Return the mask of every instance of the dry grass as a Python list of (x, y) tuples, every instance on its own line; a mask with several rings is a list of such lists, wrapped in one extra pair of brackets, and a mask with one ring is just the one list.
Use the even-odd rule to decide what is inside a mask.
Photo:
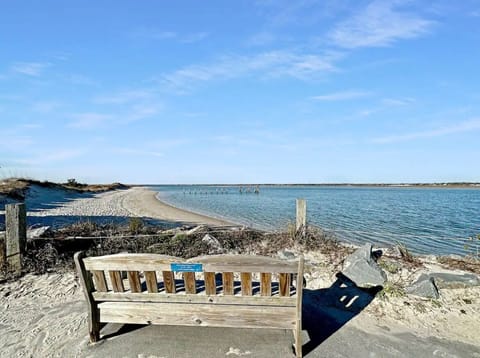
[[(85, 250), (87, 254), (92, 256), (112, 254), (122, 252), (138, 252), (163, 254), (185, 258), (189, 258), (209, 254), (212, 249), (208, 244), (202, 241), (203, 236), (207, 233), (215, 237), (226, 252), (241, 254), (256, 254), (270, 256), (274, 256), (281, 250), (294, 248), (300, 251), (318, 250), (328, 255), (334, 264), (340, 263), (352, 249), (346, 248), (320, 230), (316, 229), (308, 229), (303, 236), (291, 235), (287, 232), (273, 233), (267, 233), (252, 229), (239, 229), (206, 227), (188, 236), (185, 231), (178, 232), (162, 231), (162, 227), (136, 224), (133, 231), (131, 225), (122, 226), (113, 224), (107, 225), (99, 225), (93, 222), (84, 221), (53, 231), (50, 238), (37, 239), (28, 241), (27, 253), (24, 258), (24, 272), (42, 273), (50, 271), (61, 271), (73, 269), (73, 255), (76, 251)], [(69, 237), (91, 237), (87, 239), (66, 239)], [(10, 277), (7, 273), (3, 271), (4, 277)], [(136, 235), (131, 236), (134, 230)]]
[(453, 258), (447, 256), (443, 256), (438, 258), (438, 262), (439, 262), (446, 267), (452, 269), (457, 269), (471, 272), (480, 275), (480, 260), (475, 258), (470, 257), (466, 257), (461, 259)]
[(35, 185), (42, 187), (63, 189), (66, 190), (72, 190), (78, 192), (102, 192), (111, 190), (128, 188), (129, 187), (119, 183), (105, 184), (83, 184), (75, 182), (61, 183), (55, 183), (47, 181), (42, 181), (20, 178), (8, 178), (0, 181), (0, 194), (16, 200), (23, 200), (30, 186)]

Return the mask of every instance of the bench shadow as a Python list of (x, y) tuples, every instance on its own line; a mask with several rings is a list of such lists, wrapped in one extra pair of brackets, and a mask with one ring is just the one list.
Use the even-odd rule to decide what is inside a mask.
[(368, 306), (375, 296), (383, 288), (380, 286), (369, 288), (361, 288), (340, 272), (336, 274), (337, 279), (329, 288), (314, 290), (304, 289), (303, 294), (302, 323), (303, 330), (307, 332), (310, 340), (302, 346), (303, 354), (306, 355), (314, 350), (349, 321), (357, 315)]
[(111, 323), (103, 324), (101, 331), (101, 339), (108, 339), (120, 336), (124, 334), (132, 332), (143, 328), (147, 326), (143, 324), (127, 324)]

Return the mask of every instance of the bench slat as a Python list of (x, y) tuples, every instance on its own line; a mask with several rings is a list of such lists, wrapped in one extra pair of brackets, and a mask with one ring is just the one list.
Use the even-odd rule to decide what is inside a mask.
[(195, 273), (193, 272), (184, 272), (183, 275), (184, 275), (184, 279), (185, 291), (187, 294), (195, 294), (196, 292), (196, 288)]
[(260, 315), (257, 307), (222, 305), (200, 304), (195, 305), (178, 303), (168, 303), (164, 304), (160, 303), (116, 302), (105, 302), (99, 304), (100, 316), (100, 322), (156, 324), (221, 327), (272, 328), (294, 329), (296, 321), (296, 307), (263, 307)]
[(286, 297), (284, 296), (290, 296), (290, 279), (291, 275), (290, 274), (282, 273), (280, 274), (279, 275), (279, 286), (280, 284), (279, 292), (280, 296)]
[(271, 284), (271, 280), (272, 274), (270, 273), (261, 273), (260, 275), (261, 291), (261, 295), (264, 296), (270, 296), (272, 295)]
[(253, 296), (242, 296), (236, 295), (230, 296), (214, 295), (216, 296), (200, 295), (172, 294), (158, 293), (149, 293), (145, 292), (139, 293), (134, 293), (126, 292), (122, 293), (106, 292), (94, 292), (92, 295), (94, 300), (98, 302), (108, 301), (123, 302), (137, 302), (192, 303), (205, 303), (218, 304), (241, 305), (268, 306), (278, 306), (295, 307), (296, 303), (296, 297), (285, 297), (275, 296), (271, 297)]
[(242, 295), (247, 296), (251, 296), (252, 294), (252, 274), (249, 272), (242, 272), (241, 275), (241, 289)]
[(172, 263), (185, 261), (183, 259), (171, 256), (155, 254), (124, 254), (119, 254), (93, 257), (89, 257), (84, 259), (85, 268), (88, 270), (104, 270), (108, 271), (112, 270), (123, 271), (169, 271)]
[(139, 274), (137, 271), (128, 271), (127, 274), (128, 279), (130, 287), (130, 291), (134, 293), (142, 291), (141, 286)]
[(175, 293), (176, 290), (175, 285), (174, 273), (171, 271), (163, 271), (162, 273), (165, 290), (168, 293)]
[(106, 292), (109, 290), (108, 289), (105, 277), (104, 271), (100, 271), (97, 270), (93, 271), (92, 272), (93, 279), (95, 286), (96, 290), (100, 292)]
[(216, 286), (215, 273), (213, 272), (206, 272), (204, 273), (205, 289), (206, 295), (216, 295)]
[(234, 293), (234, 277), (233, 272), (223, 272), (222, 274), (223, 294), (226, 295), (233, 295)]
[(157, 280), (156, 273), (155, 271), (144, 271), (146, 285), (147, 287), (147, 291), (150, 293), (157, 293), (158, 291), (158, 284)]
[[(189, 263), (202, 263), (204, 272), (260, 272), (283, 273), (296, 273), (298, 269), (298, 262), (281, 260), (267, 257), (258, 256), (236, 255), (213, 255), (193, 258), (188, 260)], [(167, 271), (171, 270), (171, 263), (185, 262), (185, 260), (180, 258), (171, 256), (154, 254), (116, 254), (96, 257), (89, 257), (84, 259), (85, 268), (90, 271), (96, 270), (141, 271)]]
[(109, 271), (109, 273), (110, 279), (112, 283), (112, 287), (114, 292), (123, 292), (125, 291), (122, 279), (122, 276), (120, 271)]

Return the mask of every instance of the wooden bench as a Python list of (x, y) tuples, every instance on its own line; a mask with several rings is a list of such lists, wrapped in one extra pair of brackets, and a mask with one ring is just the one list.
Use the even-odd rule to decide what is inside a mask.
[(303, 278), (303, 256), (296, 261), (287, 261), (261, 256), (226, 255), (204, 256), (186, 260), (175, 257), (155, 254), (121, 254), (93, 257), (85, 257), (84, 252), (77, 252), (74, 257), (77, 270), (88, 304), (89, 330), (91, 342), (100, 340), (100, 324), (109, 322), (122, 323), (247, 328), (272, 328), (293, 330), (296, 357), (302, 357), (301, 320), (303, 279), (298, 279), (295, 288), (292, 284), (292, 276)]

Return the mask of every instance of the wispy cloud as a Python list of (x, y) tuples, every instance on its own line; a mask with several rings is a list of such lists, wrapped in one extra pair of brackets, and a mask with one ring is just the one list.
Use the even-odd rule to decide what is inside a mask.
[(29, 147), (34, 144), (34, 140), (32, 136), (18, 135), (13, 134), (8, 132), (4, 134), (11, 134), (2, 136), (2, 140), (0, 142), (0, 148), (3, 148), (4, 150), (8, 150)]
[(411, 104), (415, 102), (415, 99), (411, 98), (385, 98), (383, 99), (382, 100), (382, 104), (386, 106), (406, 106)]
[(171, 73), (167, 74), (162, 77), (163, 82), (177, 89), (189, 89), (193, 84), (215, 80), (222, 80), (231, 79), (254, 74), (258, 74), (265, 77), (293, 77), (299, 79), (308, 79), (319, 74), (331, 72), (336, 70), (334, 63), (336, 55), (299, 54), (286, 51), (272, 51), (249, 56), (224, 56), (209, 64), (187, 66)]
[(16, 62), (11, 66), (11, 70), (14, 72), (29, 76), (37, 77), (41, 75), (44, 70), (51, 65), (50, 63), (30, 62)]
[(165, 153), (154, 151), (144, 150), (140, 149), (128, 148), (115, 148), (114, 147), (113, 152), (117, 154), (128, 155), (142, 156), (146, 156), (163, 157)]
[(91, 86), (99, 85), (97, 81), (87, 76), (80, 74), (69, 74), (64, 76), (65, 81), (66, 81), (74, 85)]
[(123, 104), (135, 101), (148, 99), (152, 97), (152, 91), (144, 89), (140, 89), (138, 90), (129, 90), (107, 95), (103, 95), (95, 97), (94, 100), (95, 103), (106, 104)]
[(253, 35), (246, 41), (247, 45), (252, 46), (262, 46), (270, 44), (274, 42), (276, 38), (276, 36), (273, 32), (269, 31), (263, 31)]
[(322, 101), (340, 101), (349, 100), (367, 97), (372, 95), (372, 93), (370, 92), (363, 91), (347, 90), (349, 91), (336, 92), (312, 97), (310, 98), (315, 100)]
[(172, 40), (187, 44), (201, 41), (208, 37), (210, 33), (202, 31), (189, 33), (181, 33), (173, 31), (166, 31), (151, 27), (143, 27), (132, 32), (130, 37), (137, 38), (141, 38), (161, 41)]
[(45, 151), (39, 153), (37, 152), (34, 156), (30, 155), (26, 158), (21, 158), (17, 159), (17, 163), (27, 166), (43, 166), (71, 160), (72, 159), (77, 158), (85, 154), (87, 151), (83, 149), (64, 149), (56, 148), (58, 149)]
[(57, 101), (39, 101), (34, 103), (33, 102), (31, 109), (36, 112), (43, 113), (47, 113), (51, 112), (60, 107), (61, 107), (61, 103)]
[(131, 107), (130, 111), (123, 117), (123, 121), (127, 123), (141, 120), (152, 117), (157, 114), (161, 111), (163, 107), (161, 104), (157, 103), (158, 104), (137, 104)]
[(388, 144), (392, 143), (409, 141), (413, 140), (438, 137), (452, 134), (476, 131), (480, 130), (480, 118), (473, 119), (461, 122), (451, 125), (424, 131), (419, 131), (405, 134), (397, 135), (387, 136), (376, 138), (372, 140), (373, 143), (384, 144)]
[(93, 129), (98, 127), (104, 125), (106, 121), (112, 120), (112, 115), (96, 113), (92, 112), (88, 112), (86, 113), (79, 113), (71, 115), (71, 118), (73, 118), (73, 121), (69, 123), (69, 127), (81, 129)]
[(424, 35), (430, 31), (435, 22), (424, 18), (417, 14), (400, 9), (407, 2), (403, 1), (381, 1), (377, 0), (369, 4), (366, 8), (347, 20), (338, 24), (327, 36), (335, 45), (345, 48), (373, 47), (388, 46), (398, 40), (413, 38)]

